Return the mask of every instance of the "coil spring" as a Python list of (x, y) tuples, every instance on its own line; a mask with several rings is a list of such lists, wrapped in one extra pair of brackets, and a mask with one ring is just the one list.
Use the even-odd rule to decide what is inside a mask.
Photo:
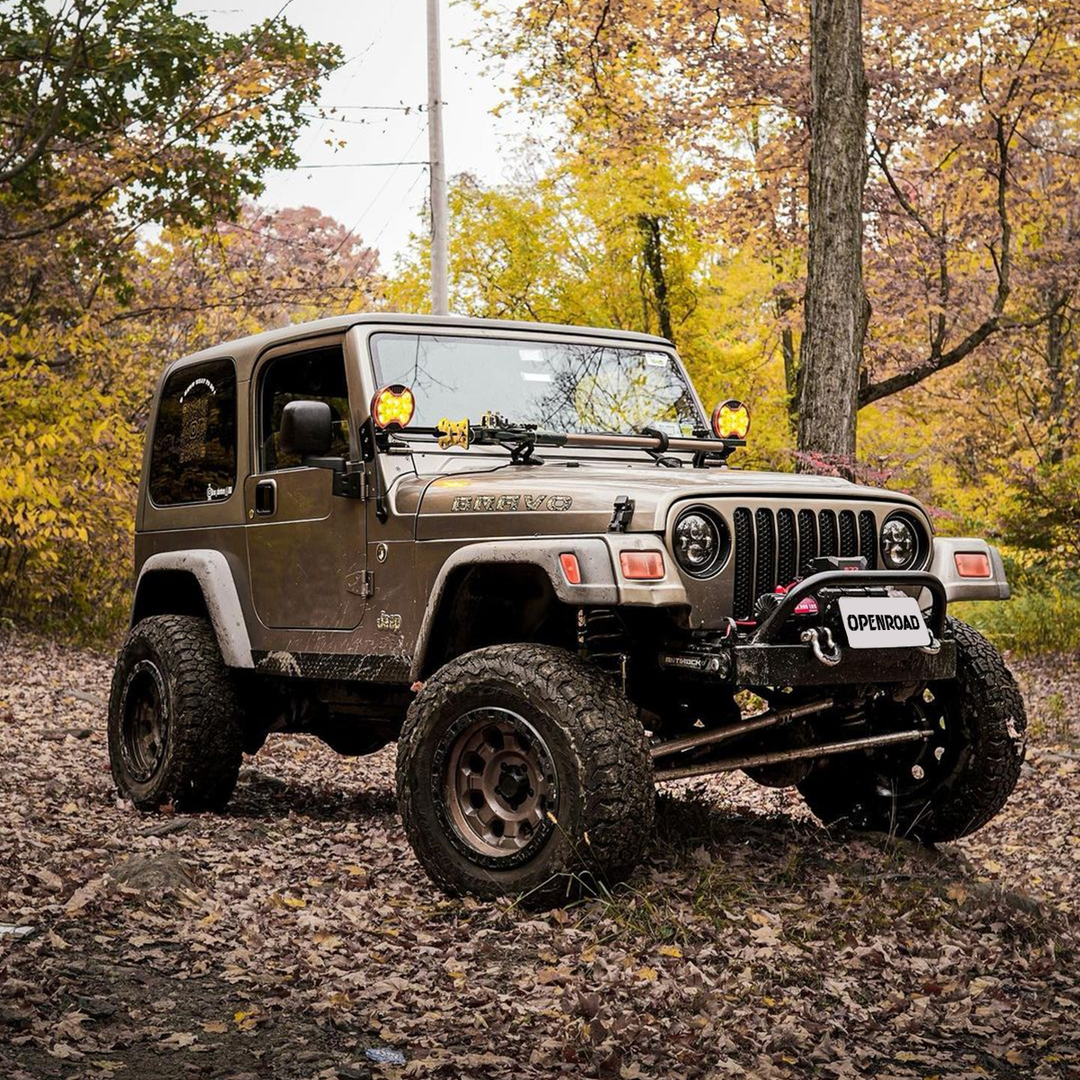
[(627, 648), (627, 635), (621, 620), (615, 611), (609, 608), (578, 609), (578, 644), (588, 657), (599, 666), (612, 671), (620, 670)]

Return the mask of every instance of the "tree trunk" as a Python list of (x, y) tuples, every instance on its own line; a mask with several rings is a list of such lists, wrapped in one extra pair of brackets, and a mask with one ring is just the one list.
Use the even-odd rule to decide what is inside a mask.
[[(796, 438), (798, 434), (799, 401), (800, 393), (800, 372), (796, 350), (794, 332), (790, 326), (785, 325), (781, 332), (781, 348), (784, 366), (787, 417), (790, 431)], [(795, 298), (783, 293), (777, 301), (777, 310), (779, 318), (784, 319), (795, 306)]]
[(1049, 316), (1047, 320), (1047, 370), (1049, 394), (1044, 414), (1041, 418), (1047, 423), (1047, 441), (1048, 445), (1046, 459), (1050, 465), (1060, 465), (1064, 462), (1070, 418), (1068, 414), (1068, 395), (1069, 375), (1066, 359), (1067, 340), (1071, 329), (1068, 316), (1068, 295), (1053, 297), (1049, 305)]
[(650, 278), (658, 316), (660, 336), (674, 342), (674, 338), (667, 279), (663, 261), (662, 227), (662, 219), (656, 216), (643, 214), (638, 216), (638, 226), (643, 238), (643, 255), (646, 268)]
[(862, 278), (862, 199), (867, 174), (866, 137), (867, 88), (862, 49), (860, 0), (811, 0), (811, 151), (809, 185), (809, 250), (804, 333), (801, 345), (800, 368), (801, 377), (798, 440), (801, 469), (822, 461), (850, 474), (855, 454), (858, 373), (870, 310)]

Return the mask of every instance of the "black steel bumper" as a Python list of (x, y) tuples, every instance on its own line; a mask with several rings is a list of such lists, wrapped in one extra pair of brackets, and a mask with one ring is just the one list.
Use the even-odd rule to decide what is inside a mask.
[[(829, 571), (809, 576), (788, 591), (771, 615), (745, 637), (736, 635), (710, 644), (701, 643), (685, 652), (663, 654), (659, 664), (666, 671), (740, 687), (839, 685), (930, 682), (955, 677), (956, 651), (954, 642), (942, 639), (945, 625), (946, 597), (942, 581), (929, 573), (915, 572), (859, 571)], [(812, 643), (788, 644), (795, 608), (803, 598), (814, 596), (823, 613), (835, 598), (846, 595), (885, 595), (889, 589), (899, 588), (912, 594), (927, 589), (932, 600), (926, 618), (934, 643), (926, 648), (851, 649), (842, 639), (829, 646), (827, 661), (816, 653)], [(795, 624), (803, 628), (813, 625), (797, 618)]]
[(784, 686), (916, 683), (953, 678), (956, 670), (955, 642), (943, 641), (934, 653), (915, 648), (860, 650), (841, 648), (839, 661), (830, 665), (821, 663), (807, 645), (737, 645), (732, 648), (728, 680), (739, 686)]

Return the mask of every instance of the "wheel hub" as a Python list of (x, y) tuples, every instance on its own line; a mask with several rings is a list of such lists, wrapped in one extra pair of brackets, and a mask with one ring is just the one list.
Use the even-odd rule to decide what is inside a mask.
[(487, 708), (467, 712), (448, 731), (445, 780), (446, 802), (452, 829), (472, 857), (480, 856), (484, 860), (519, 860), (527, 848), (540, 844), (552, 825), (556, 792), (555, 773), (550, 751), (536, 729), (517, 713), (505, 709)]
[(928, 737), (926, 742), (888, 752), (881, 756), (882, 769), (877, 778), (877, 795), (890, 800), (914, 797), (922, 790), (935, 786), (953, 767), (958, 749), (956, 744), (957, 732), (945, 698), (932, 684), (889, 716), (892, 726), (902, 723), (926, 730)]
[(501, 773), (498, 783), (495, 787), (495, 792), (512, 811), (516, 811), (526, 796), (530, 792), (528, 770), (525, 766), (511, 765), (504, 762), (501, 767)]
[(122, 718), (122, 751), (132, 779), (139, 783), (147, 783), (154, 777), (164, 760), (168, 733), (168, 716), (163, 678), (156, 665), (146, 659), (133, 666), (125, 691)]

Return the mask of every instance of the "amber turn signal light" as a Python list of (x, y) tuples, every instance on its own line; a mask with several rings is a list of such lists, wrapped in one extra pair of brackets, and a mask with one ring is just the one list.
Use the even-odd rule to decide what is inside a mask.
[(748, 407), (742, 402), (732, 399), (717, 405), (712, 414), (712, 425), (715, 435), (721, 440), (732, 439), (745, 440), (750, 427), (750, 415)]
[(412, 390), (403, 385), (395, 384), (380, 389), (373, 398), (371, 406), (371, 415), (376, 425), (382, 429), (394, 427), (404, 428), (411, 421), (415, 410), (415, 400)]
[(963, 578), (988, 578), (992, 576), (990, 561), (986, 553), (967, 553), (955, 552), (954, 557), (955, 564), (958, 575)]
[(622, 551), (620, 555), (620, 563), (623, 577), (629, 580), (659, 580), (665, 577), (665, 568), (662, 553), (655, 551)]
[(580, 584), (582, 580), (580, 566), (576, 555), (572, 553), (564, 553), (560, 555), (560, 563), (565, 577), (568, 583), (574, 585)]

